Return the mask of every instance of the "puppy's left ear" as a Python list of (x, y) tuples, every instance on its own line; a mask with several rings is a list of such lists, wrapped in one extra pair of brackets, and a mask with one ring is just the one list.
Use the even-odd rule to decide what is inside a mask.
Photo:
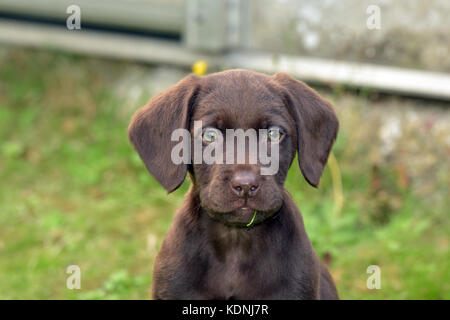
[(187, 172), (187, 164), (173, 164), (171, 157), (171, 153), (172, 149), (178, 142), (171, 141), (172, 132), (176, 129), (189, 129), (189, 125), (190, 117), (195, 98), (200, 88), (200, 77), (193, 75), (189, 75), (174, 86), (160, 94), (154, 97), (144, 106), (139, 109), (133, 117), (128, 130), (129, 138), (151, 175), (170, 193), (179, 187), (184, 180)]
[(328, 159), (329, 153), (337, 135), (339, 124), (336, 116), (330, 103), (321, 98), (314, 90), (302, 82), (296, 80), (284, 73), (278, 73), (272, 77), (276, 83), (280, 85), (287, 105), (296, 123), (297, 129), (298, 153), (299, 166), (305, 179), (314, 187), (318, 187), (321, 175)]

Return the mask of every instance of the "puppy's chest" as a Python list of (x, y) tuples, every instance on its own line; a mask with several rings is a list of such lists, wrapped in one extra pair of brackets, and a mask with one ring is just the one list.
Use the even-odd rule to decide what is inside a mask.
[(238, 248), (234, 249), (230, 249), (221, 259), (214, 259), (213, 263), (206, 279), (212, 298), (217, 299), (238, 299), (253, 295), (252, 290), (259, 284), (260, 284), (263, 277), (263, 271), (259, 262), (252, 253), (246, 252)]

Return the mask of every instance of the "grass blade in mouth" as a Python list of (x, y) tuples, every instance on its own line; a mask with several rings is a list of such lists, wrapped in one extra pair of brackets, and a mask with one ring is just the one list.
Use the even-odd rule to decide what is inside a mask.
[(250, 227), (253, 223), (255, 219), (257, 212), (255, 209), (254, 214), (251, 220), (246, 226), (246, 227)]

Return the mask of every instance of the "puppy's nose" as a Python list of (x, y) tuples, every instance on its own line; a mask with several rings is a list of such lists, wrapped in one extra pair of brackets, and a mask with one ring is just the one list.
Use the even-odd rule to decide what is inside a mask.
[(237, 171), (233, 176), (231, 180), (231, 187), (234, 192), (240, 197), (253, 197), (258, 192), (260, 185), (260, 179), (259, 175), (254, 173), (250, 171)]

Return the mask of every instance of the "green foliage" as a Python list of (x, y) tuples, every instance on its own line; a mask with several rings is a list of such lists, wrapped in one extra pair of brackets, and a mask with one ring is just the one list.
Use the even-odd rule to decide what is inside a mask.
[(145, 291), (149, 285), (150, 279), (149, 275), (130, 276), (127, 271), (121, 270), (114, 273), (103, 283), (101, 287), (92, 291), (81, 294), (78, 298), (85, 300), (111, 300), (136, 299), (140, 297), (135, 294), (140, 290)]
[[(179, 190), (169, 196), (150, 176), (127, 140), (127, 126), (133, 110), (123, 111), (123, 98), (116, 95), (111, 79), (118, 78), (127, 64), (82, 58), (51, 52), (14, 50), (4, 55), (0, 64), (0, 298), (65, 299), (146, 299), (150, 296), (152, 263), (172, 218), (172, 214), (181, 202), (190, 182), (185, 182)], [(334, 152), (340, 164), (345, 202), (340, 214), (334, 214), (333, 182), (327, 167), (318, 190), (306, 185), (295, 161), (285, 185), (301, 210), (308, 233), (319, 256), (330, 262), (330, 269), (338, 285), (341, 297), (349, 299), (449, 298), (448, 207), (447, 196), (437, 186), (435, 192), (439, 197), (429, 200), (416, 194), (409, 186), (398, 187), (395, 170), (385, 163), (375, 175), (365, 148), (371, 141), (355, 141), (355, 133), (346, 121), (342, 122), (341, 130)], [(368, 290), (366, 286), (366, 268), (372, 264), (380, 265), (382, 272), (382, 290)], [(82, 290), (66, 289), (66, 267), (72, 264), (80, 265), (82, 275)], [(372, 188), (374, 178), (381, 182)]]

